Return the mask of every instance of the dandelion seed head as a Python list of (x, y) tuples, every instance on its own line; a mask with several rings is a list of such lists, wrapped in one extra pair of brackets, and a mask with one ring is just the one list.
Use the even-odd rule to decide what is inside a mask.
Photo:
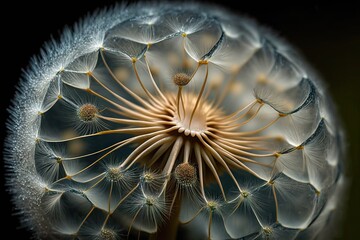
[(197, 181), (196, 168), (188, 163), (181, 163), (176, 167), (174, 172), (175, 176), (176, 179), (179, 184), (183, 186), (193, 186), (196, 182)]
[(219, 207), (219, 203), (217, 201), (211, 200), (207, 202), (207, 206), (210, 211), (214, 211), (218, 209)]
[(143, 178), (145, 182), (150, 183), (154, 181), (157, 177), (156, 174), (155, 174), (151, 172), (145, 172), (142, 177)]
[(92, 104), (85, 104), (81, 106), (80, 106), (78, 110), (78, 115), (81, 121), (87, 122), (94, 121), (94, 118), (95, 120), (97, 113), (98, 115), (98, 110), (96, 106)]
[(118, 233), (112, 226), (127, 231), (127, 238), (147, 238), (150, 233), (161, 238), (192, 234), (200, 239), (245, 239), (257, 237), (284, 239), (313, 239), (326, 233), (329, 228), (327, 224), (342, 198), (343, 174), (343, 134), (331, 101), (321, 81), (290, 46), (250, 19), (202, 4), (140, 4), (121, 6), (95, 14), (72, 30), (67, 30), (60, 44), (52, 43), (27, 72), (11, 111), (6, 149), (6, 161), (9, 173), (7, 182), (16, 206), (21, 212), (25, 223), (38, 239), (59, 238), (81, 238), (119, 239)]
[(173, 82), (178, 86), (185, 86), (190, 82), (191, 78), (190, 76), (185, 73), (176, 73), (173, 77)]
[(154, 205), (156, 200), (155, 199), (154, 197), (148, 196), (145, 198), (146, 205), (151, 206), (153, 206)]
[(272, 232), (271, 228), (269, 227), (265, 227), (264, 226), (263, 231), (266, 236), (270, 236)]
[(241, 194), (244, 198), (247, 198), (249, 196), (249, 192), (245, 191), (242, 191)]

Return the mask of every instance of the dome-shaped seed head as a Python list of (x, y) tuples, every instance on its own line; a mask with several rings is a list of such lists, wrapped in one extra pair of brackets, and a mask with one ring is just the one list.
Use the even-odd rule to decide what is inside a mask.
[(344, 148), (343, 133), (331, 100), (320, 79), (290, 45), (250, 19), (199, 3), (162, 3), (156, 4), (140, 3), (126, 7), (119, 6), (92, 16), (66, 33), (60, 42), (48, 47), (29, 69), (14, 102), (9, 123), (9, 135), (6, 141), (7, 182), (17, 209), (21, 210), (23, 221), (34, 234), (36, 239), (87, 239), (91, 236), (103, 239), (119, 239), (118, 233), (129, 239), (146, 239), (154, 237), (172, 239), (180, 235), (187, 239), (251, 239), (255, 238), (304, 239), (325, 238), (330, 229), (328, 222), (332, 219), (342, 197)]
[(123, 180), (125, 176), (124, 175), (124, 174), (119, 168), (115, 167), (111, 167), (108, 169), (107, 176), (111, 181), (117, 182)]
[(176, 73), (173, 77), (172, 79), (174, 83), (178, 86), (186, 86), (191, 80), (191, 76), (188, 75), (188, 74), (181, 72), (180, 73)]
[(176, 167), (174, 172), (175, 178), (177, 181), (177, 183), (183, 186), (192, 186), (196, 183), (197, 179), (196, 168), (190, 164), (188, 163), (181, 163)]
[(99, 111), (97, 107), (95, 105), (88, 103), (81, 105), (78, 109), (78, 116), (81, 121), (86, 122), (90, 122), (95, 120)]
[(146, 204), (146, 205), (151, 206), (153, 206), (155, 202), (155, 201), (154, 197), (148, 196), (147, 196), (145, 200)]
[(207, 206), (210, 211), (212, 211), (212, 212), (217, 210), (219, 206), (219, 203), (215, 201), (211, 200), (207, 202)]
[(105, 228), (101, 229), (100, 235), (100, 239), (103, 240), (114, 240), (118, 239), (118, 235), (115, 231), (111, 229), (110, 229)]
[(246, 191), (242, 191), (241, 194), (244, 198), (247, 198), (249, 195), (250, 194)]

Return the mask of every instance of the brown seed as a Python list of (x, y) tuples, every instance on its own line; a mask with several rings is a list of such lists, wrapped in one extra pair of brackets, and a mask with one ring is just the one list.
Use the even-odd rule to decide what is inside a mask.
[(180, 185), (187, 186), (192, 186), (197, 180), (196, 171), (195, 167), (191, 165), (188, 163), (180, 163), (175, 169), (175, 177), (177, 181)]
[(108, 179), (114, 182), (118, 182), (119, 181), (124, 180), (124, 174), (120, 169), (115, 167), (112, 167), (108, 169), (107, 175)]
[(176, 73), (173, 77), (173, 82), (178, 86), (184, 86), (188, 84), (190, 82), (191, 78), (190, 76), (185, 73)]
[(87, 122), (93, 121), (98, 113), (98, 109), (95, 105), (87, 103), (79, 107), (78, 112), (78, 116), (82, 121)]

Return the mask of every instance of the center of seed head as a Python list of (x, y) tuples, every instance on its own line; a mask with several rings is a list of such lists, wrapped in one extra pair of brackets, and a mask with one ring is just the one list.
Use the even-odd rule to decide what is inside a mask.
[(206, 103), (203, 102), (200, 107), (199, 107), (193, 112), (195, 103), (196, 105), (197, 95), (185, 94), (184, 93), (183, 98), (184, 103), (180, 105), (173, 117), (173, 121), (175, 122), (178, 127), (178, 132), (183, 133), (187, 136), (191, 135), (194, 138), (197, 133), (201, 133), (207, 130), (207, 111), (208, 107)]
[(179, 133), (183, 133), (187, 136), (191, 135), (193, 137), (198, 133), (203, 133), (206, 129), (206, 117), (204, 114), (200, 113), (194, 113), (194, 115), (191, 122), (190, 121), (192, 108), (188, 106), (186, 107), (185, 108), (185, 115), (181, 120), (178, 116), (174, 117), (174, 120), (179, 128), (178, 131)]
[(188, 74), (181, 72), (180, 73), (176, 73), (173, 77), (173, 81), (176, 85), (180, 87), (185, 86), (191, 81), (191, 76), (188, 75)]
[(209, 210), (211, 211), (215, 211), (217, 209), (218, 205), (219, 204), (215, 201), (208, 201), (207, 204)]
[(181, 163), (176, 167), (174, 172), (175, 178), (180, 185), (185, 186), (193, 186), (197, 180), (196, 171), (195, 167), (191, 165), (188, 163)]
[(148, 206), (150, 206), (154, 205), (155, 201), (153, 197), (149, 196), (145, 198), (147, 199), (145, 201)]
[(101, 239), (111, 240), (116, 239), (117, 239), (117, 235), (115, 231), (111, 229), (109, 229), (103, 228), (105, 229), (101, 229), (100, 235)]
[(78, 112), (78, 117), (79, 117), (81, 121), (85, 122), (89, 122), (93, 121), (98, 113), (99, 112), (97, 107), (95, 105), (88, 103), (86, 103), (79, 107)]
[(108, 169), (107, 175), (108, 179), (112, 181), (117, 182), (123, 179), (124, 177), (124, 176), (120, 169), (118, 168), (112, 167)]
[(176, 114), (174, 117), (174, 121), (178, 127), (178, 132), (183, 133), (187, 136), (191, 134), (192, 138), (197, 134), (195, 133), (200, 133), (206, 130), (206, 113), (200, 108), (205, 106), (199, 106), (199, 105), (202, 92), (197, 96), (189, 94), (182, 95), (182, 90), (191, 80), (193, 76), (187, 75), (189, 74), (182, 72), (174, 74), (173, 79), (174, 84), (178, 86), (178, 91), (176, 101)]

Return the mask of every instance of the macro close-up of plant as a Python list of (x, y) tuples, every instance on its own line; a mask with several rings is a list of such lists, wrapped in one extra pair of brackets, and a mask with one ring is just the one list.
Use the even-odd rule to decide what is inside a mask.
[(64, 34), (60, 41), (52, 41), (26, 72), (11, 108), (5, 150), (9, 187), (14, 204), (21, 214), (24, 223), (37, 239), (306, 239), (325, 238), (330, 230), (344, 182), (344, 134), (329, 94), (317, 74), (289, 44), (252, 20), (213, 6), (197, 4), (180, 4), (162, 3), (160, 7), (150, 4), (118, 6), (91, 15)]

